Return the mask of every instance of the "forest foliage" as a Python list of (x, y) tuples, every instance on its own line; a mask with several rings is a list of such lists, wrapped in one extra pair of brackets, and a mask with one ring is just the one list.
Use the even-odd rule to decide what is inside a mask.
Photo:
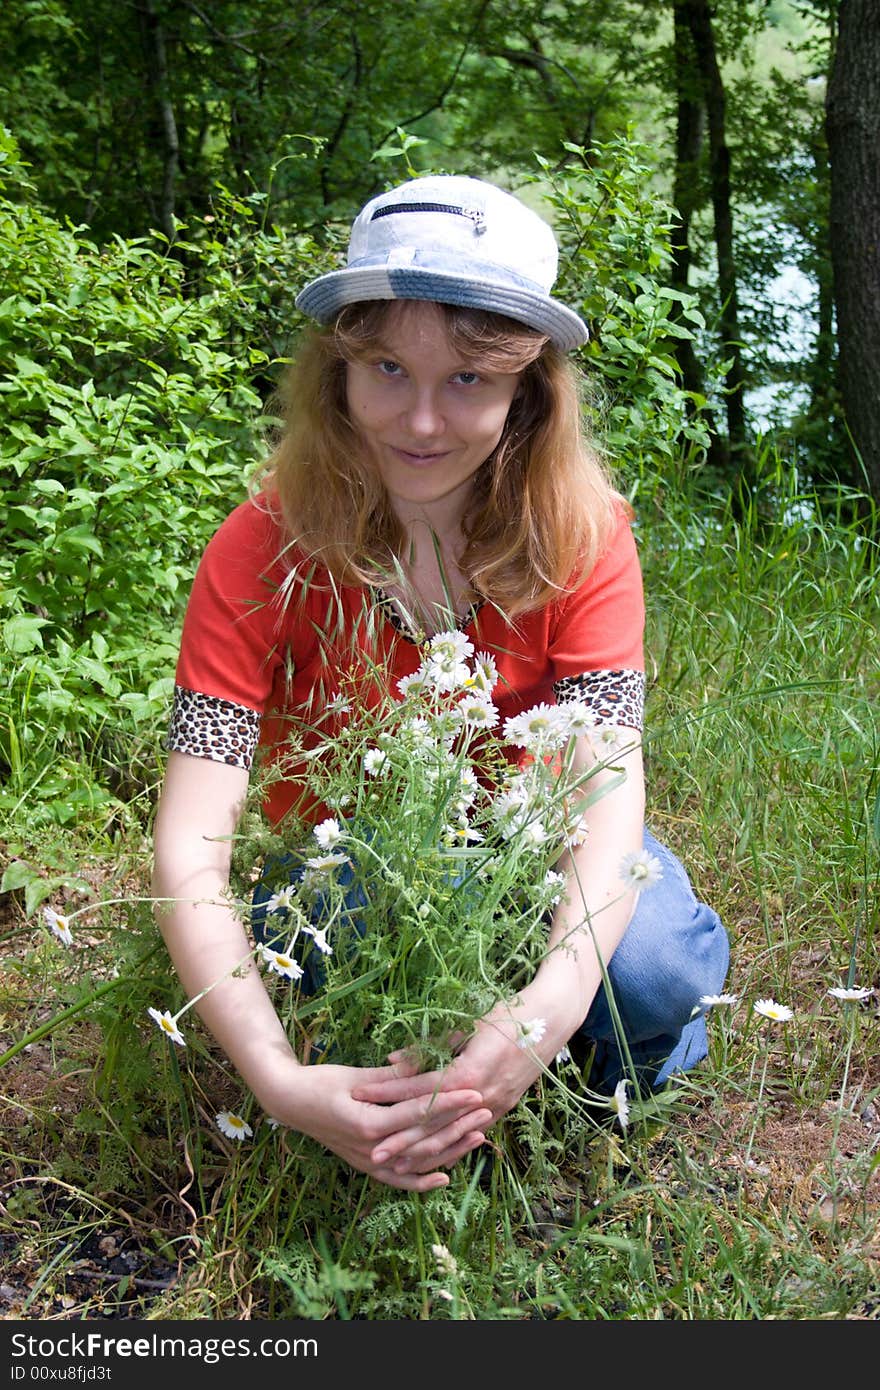
[[(536, 174), (536, 158), (553, 174), (599, 162), (602, 145), (633, 133), (646, 150), (643, 195), (676, 205), (666, 286), (698, 295), (705, 325), (692, 345), (685, 336), (671, 344), (686, 390), (707, 397), (708, 462), (726, 484), (748, 476), (756, 433), (783, 427), (808, 474), (879, 488), (874, 458), (859, 457), (845, 429), (852, 402), (841, 404), (829, 207), (832, 181), (824, 100), (833, 68), (837, 115), (828, 128), (849, 149), (861, 130), (875, 156), (846, 178), (878, 213), (877, 94), (864, 74), (880, 67), (880, 17), (870, 0), (557, 0), (550, 6), (530, 0), (403, 0), (398, 4), (261, 0), (89, 0), (10, 0), (0, 14), (4, 120), (17, 140), (39, 203), (65, 223), (88, 226), (96, 244), (162, 233), (175, 256), (194, 218), (217, 217), (218, 200), (260, 198), (262, 227), (281, 227), (339, 251), (347, 223), (363, 200), (412, 168), (491, 176), (520, 191)], [(532, 197), (546, 211), (549, 182), (539, 178)], [(861, 397), (870, 398), (871, 361), (867, 343)], [(625, 267), (638, 249), (621, 247)]]
[[(377, 188), (428, 169), (488, 175), (516, 189), (554, 223), (561, 250), (558, 294), (588, 321), (591, 339), (582, 350), (590, 423), (626, 492), (651, 497), (697, 480), (720, 500), (754, 490), (759, 420), (730, 410), (783, 378), (800, 403), (781, 420), (776, 437), (808, 482), (862, 486), (869, 469), (848, 442), (837, 388), (828, 227), (829, 174), (821, 93), (833, 50), (838, 5), (684, 0), (560, 0), (555, 6), (440, 3), (295, 5), (147, 0), (124, 4), (15, 0), (0, 12), (5, 128), (0, 141), (0, 396), (4, 513), (0, 573), (0, 642), (9, 703), (0, 724), (0, 758), (8, 776), (0, 801), (6, 812), (64, 822), (145, 782), (171, 685), (178, 621), (197, 559), (209, 536), (244, 491), (274, 429), (275, 387), (303, 324), (293, 302), (300, 284), (338, 263), (353, 210)], [(798, 271), (813, 296), (798, 355), (768, 289), (782, 261)], [(739, 318), (720, 300), (719, 159), (727, 159), (732, 266)]]

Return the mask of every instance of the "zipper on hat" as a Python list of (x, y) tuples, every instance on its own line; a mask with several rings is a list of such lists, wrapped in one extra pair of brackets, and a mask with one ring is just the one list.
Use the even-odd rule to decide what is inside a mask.
[(482, 235), (486, 230), (485, 216), (480, 209), (463, 207), (446, 204), (425, 202), (408, 202), (410, 203), (388, 204), (376, 209), (372, 214), (371, 221), (396, 213), (422, 212), (445, 213), (466, 217), (472, 222), (475, 235)]
[(469, 217), (473, 221), (475, 234), (482, 235), (486, 230), (486, 226), (484, 214), (480, 209), (474, 208), (462, 209), (465, 216)]

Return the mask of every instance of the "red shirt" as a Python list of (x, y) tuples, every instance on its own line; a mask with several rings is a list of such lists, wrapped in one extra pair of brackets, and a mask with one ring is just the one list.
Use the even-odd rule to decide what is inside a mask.
[[(305, 746), (316, 746), (337, 727), (340, 716), (328, 709), (336, 696), (349, 696), (355, 680), (360, 700), (374, 698), (377, 688), (365, 672), (386, 671), (391, 684), (418, 669), (424, 650), (403, 631), (388, 599), (368, 587), (336, 585), (323, 567), (288, 542), (277, 518), (265, 505), (247, 501), (234, 510), (210, 541), (198, 567), (186, 612), (176, 678), (177, 690), (168, 748), (249, 768), (257, 743), (277, 760), (289, 729), (307, 724)], [(492, 698), (503, 720), (540, 703), (579, 698), (591, 705), (598, 721), (640, 728), (644, 690), (643, 659), (644, 604), (638, 555), (628, 520), (622, 511), (604, 554), (584, 580), (563, 596), (510, 622), (487, 601), (460, 627), (477, 650), (492, 653), (500, 676)], [(301, 798), (303, 785), (295, 776), (269, 788), (265, 810), (274, 823)]]

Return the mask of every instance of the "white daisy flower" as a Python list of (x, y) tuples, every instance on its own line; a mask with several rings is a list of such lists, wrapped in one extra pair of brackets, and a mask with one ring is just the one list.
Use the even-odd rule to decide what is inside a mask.
[(149, 1006), (148, 1014), (162, 1031), (171, 1041), (180, 1046), (186, 1047), (185, 1040), (178, 1027), (176, 1018), (172, 1017), (168, 1010), (162, 1012)]
[(455, 709), (455, 715), (467, 729), (486, 729), (493, 728), (498, 722), (500, 717), (496, 708), (487, 697), (479, 692), (475, 691), (458, 702)]
[(543, 822), (536, 819), (531, 819), (522, 827), (522, 842), (524, 847), (529, 850), (538, 850), (545, 845), (549, 837), (549, 833)]
[(507, 788), (497, 794), (492, 803), (492, 814), (505, 838), (510, 838), (520, 830), (529, 820), (532, 813), (532, 795), (524, 779), (519, 779), (511, 782)]
[(530, 791), (524, 780), (512, 783), (497, 794), (493, 802), (495, 813), (500, 820), (528, 811), (532, 798)]
[(637, 739), (636, 731), (627, 729), (618, 725), (602, 724), (596, 726), (591, 732), (591, 738), (594, 745), (600, 749), (603, 757), (610, 757), (617, 753), (629, 743)]
[(331, 817), (326, 819), (314, 828), (313, 834), (320, 848), (325, 851), (329, 851), (344, 837), (339, 822), (335, 818)]
[(829, 995), (842, 1002), (862, 1002), (871, 996), (874, 992), (873, 988), (853, 988), (833, 987), (826, 990)]
[(491, 654), (484, 652), (478, 652), (474, 658), (473, 673), (468, 683), (472, 689), (490, 695), (499, 679), (496, 661)]
[(281, 1123), (277, 1118), (270, 1116), (265, 1116), (264, 1122), (270, 1129), (274, 1130), (281, 1127)]
[(377, 775), (386, 763), (388, 759), (388, 755), (380, 749), (375, 748), (367, 751), (364, 757), (364, 768), (368, 775), (373, 776)]
[(471, 672), (466, 659), (473, 654), (473, 644), (463, 633), (452, 631), (437, 634), (429, 641), (429, 652), (424, 664), (428, 680), (439, 691), (452, 691), (459, 688), (464, 688), (471, 678)]
[(646, 849), (642, 849), (626, 854), (621, 862), (619, 874), (629, 888), (639, 891), (647, 890), (656, 885), (663, 878), (663, 868), (660, 860)]
[(288, 979), (297, 980), (303, 976), (303, 969), (288, 951), (280, 951), (261, 943), (260, 952), (270, 971), (274, 972)]
[(69, 925), (69, 920), (67, 916), (58, 913), (49, 906), (44, 906), (43, 911), (44, 920), (64, 946), (69, 947), (73, 944), (73, 937)]
[(435, 634), (430, 640), (428, 644), (430, 659), (447, 660), (459, 662), (465, 660), (474, 654), (474, 646), (470, 639), (462, 632), (452, 629)]
[(503, 731), (505, 740), (537, 756), (560, 749), (568, 737), (559, 706), (539, 703), (528, 710), (505, 721)]
[(349, 700), (340, 693), (337, 693), (327, 705), (327, 713), (337, 717), (343, 717), (348, 715), (351, 711), (351, 705)]
[(630, 1111), (629, 1103), (626, 1095), (627, 1079), (622, 1079), (617, 1085), (613, 1096), (609, 1102), (609, 1107), (616, 1116), (621, 1128), (625, 1130), (629, 1121)]
[(738, 996), (731, 994), (709, 994), (700, 996), (698, 1003), (705, 1007), (725, 1006), (732, 1007), (736, 1005), (738, 1001)]
[(309, 924), (305, 924), (302, 929), (307, 934), (313, 939), (315, 945), (320, 952), (325, 955), (331, 955), (333, 951), (327, 940), (326, 934), (327, 928), (317, 928)]
[(430, 658), (427, 664), (427, 672), (429, 680), (434, 689), (439, 692), (451, 692), (464, 688), (466, 682), (470, 676), (470, 669), (465, 662), (453, 662)]
[(304, 868), (300, 883), (300, 890), (304, 899), (312, 900), (323, 891), (326, 886), (327, 875), (315, 869)]
[(556, 1054), (555, 1061), (557, 1065), (562, 1065), (571, 1061), (571, 1054), (568, 1045), (564, 1045)]
[(569, 701), (559, 706), (561, 723), (569, 736), (577, 736), (587, 733), (592, 733), (596, 724), (596, 717), (591, 707), (584, 701)]
[(327, 875), (337, 868), (350, 863), (349, 857), (340, 852), (307, 857), (305, 861), (306, 869), (313, 871), (314, 876)]
[(401, 732), (415, 749), (419, 750), (429, 748), (433, 749), (435, 745), (435, 739), (430, 723), (422, 716), (415, 716), (403, 722)]
[(536, 1046), (544, 1037), (546, 1030), (546, 1020), (542, 1018), (536, 1018), (518, 1024), (519, 1035), (517, 1041), (518, 1046), (523, 1049)]
[(398, 680), (397, 685), (398, 692), (404, 698), (411, 693), (416, 695), (424, 691), (428, 681), (428, 675), (423, 663), (415, 672)]
[(457, 799), (457, 805), (471, 805), (475, 799), (479, 789), (479, 782), (473, 767), (465, 766), (460, 770), (459, 783), (460, 790)]
[(478, 843), (484, 840), (483, 834), (470, 825), (465, 814), (457, 822), (447, 824), (441, 833), (441, 839), (446, 847), (454, 847), (461, 844)]
[(754, 1012), (773, 1021), (785, 1023), (793, 1018), (793, 1011), (788, 1007), (778, 1003), (771, 998), (764, 998), (756, 1001), (753, 1006)]
[(552, 869), (547, 871), (544, 880), (544, 887), (548, 894), (547, 900), (548, 906), (556, 906), (563, 898), (567, 882), (566, 876), (562, 873)]
[(215, 1116), (216, 1125), (225, 1136), (241, 1141), (253, 1134), (251, 1126), (237, 1112), (222, 1111)]
[(293, 901), (296, 891), (295, 884), (288, 884), (277, 892), (271, 895), (266, 904), (266, 910), (268, 914), (278, 913), (290, 910), (293, 906)]

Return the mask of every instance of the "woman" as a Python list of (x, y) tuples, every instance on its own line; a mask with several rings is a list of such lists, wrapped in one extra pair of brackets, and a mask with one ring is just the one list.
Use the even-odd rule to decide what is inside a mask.
[[(627, 509), (580, 435), (576, 376), (565, 354), (588, 336), (579, 316), (552, 298), (558, 254), (551, 228), (517, 199), (488, 183), (457, 176), (412, 180), (368, 202), (353, 225), (347, 266), (306, 285), (296, 304), (324, 326), (304, 342), (288, 383), (288, 424), (257, 495), (234, 511), (207, 548), (195, 581), (184, 627), (168, 766), (156, 822), (154, 892), (177, 903), (158, 922), (189, 996), (224, 976), (199, 1002), (201, 1016), (265, 1110), (388, 1185), (422, 1191), (448, 1183), (447, 1169), (477, 1146), (575, 1034), (596, 1043), (591, 1086), (609, 1093), (625, 1072), (602, 975), (605, 962), (637, 1075), (655, 1086), (706, 1055), (700, 996), (719, 990), (727, 968), (727, 939), (715, 913), (696, 901), (679, 863), (644, 833), (644, 789), (639, 734), (644, 686), (642, 582)], [(585, 833), (564, 864), (573, 887), (555, 909), (542, 963), (515, 1000), (482, 1019), (445, 1072), (421, 1074), (402, 1054), (375, 1068), (299, 1064), (254, 965), (245, 929), (224, 903), (231, 844), (258, 742), (271, 759), (285, 759), (285, 717), (319, 714), (331, 733), (342, 679), (365, 653), (395, 681), (417, 669), (427, 637), (455, 626), (498, 664), (494, 701), (506, 718), (543, 701), (586, 700), (596, 721), (596, 735), (579, 736), (575, 759), (584, 772), (602, 762), (601, 731), (616, 729), (625, 777), (600, 769), (589, 785), (614, 784), (585, 810)], [(312, 812), (306, 764), (289, 767), (265, 799), (269, 819)], [(665, 872), (652, 894), (621, 892), (620, 863), (648, 846)], [(517, 1046), (522, 1024), (546, 1019), (544, 1036), (531, 1048)]]

